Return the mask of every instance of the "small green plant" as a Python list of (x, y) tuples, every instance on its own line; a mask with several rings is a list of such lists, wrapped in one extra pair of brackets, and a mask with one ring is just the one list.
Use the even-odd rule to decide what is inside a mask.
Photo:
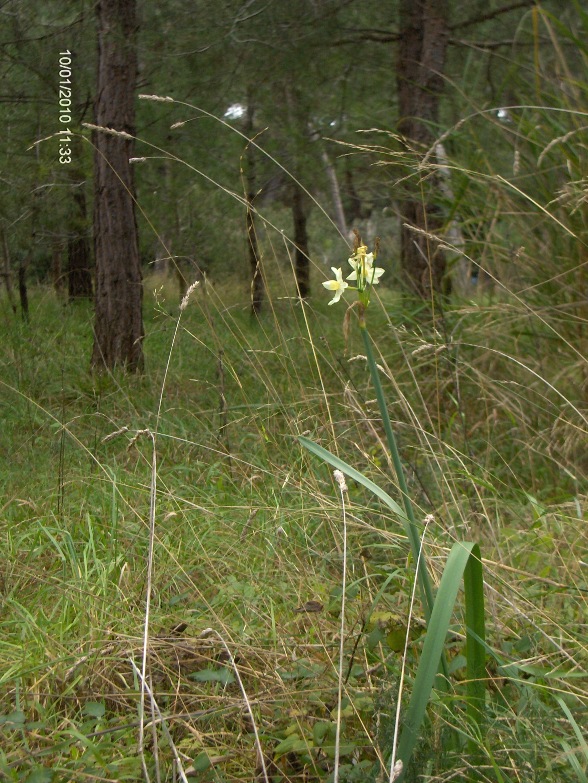
[[(403, 508), (376, 484), (347, 463), (304, 436), (299, 437), (300, 444), (335, 468), (335, 476), (341, 490), (344, 519), (344, 535), (343, 582), (345, 586), (346, 551), (344, 483), (343, 474), (368, 488), (396, 514), (404, 526), (416, 566), (416, 581), (420, 590), (427, 626), (427, 630), (421, 658), (399, 740), (400, 696), (389, 764), (389, 781), (401, 781), (404, 777), (419, 735), (432, 689), (440, 667), (445, 679), (448, 675), (444, 654), (445, 642), (460, 583), (464, 580), (465, 602), (467, 678), (467, 714), (476, 733), (481, 734), (485, 693), (485, 625), (482, 568), (479, 546), (472, 542), (455, 543), (449, 554), (437, 594), (433, 590), (423, 547), (424, 534), (417, 523), (388, 410), (370, 335), (367, 327), (366, 314), (373, 285), (378, 283), (385, 269), (374, 266), (378, 250), (378, 239), (371, 253), (362, 242), (359, 233), (355, 230), (355, 245), (349, 261), (353, 272), (346, 278), (357, 284), (352, 286), (344, 280), (341, 268), (332, 268), (336, 278), (325, 282), (323, 286), (335, 294), (329, 305), (337, 303), (347, 288), (357, 291), (358, 299), (348, 309), (344, 320), (347, 332), (353, 308), (358, 309), (358, 322), (396, 476), (403, 503)], [(342, 599), (341, 641), (343, 636), (345, 590), (343, 586)], [(342, 676), (342, 644), (340, 654), (340, 683)], [(475, 743), (470, 741), (470, 751), (475, 751)], [(338, 705), (342, 701), (340, 685)], [(339, 756), (335, 754), (335, 767)], [(338, 780), (336, 767), (334, 780)]]

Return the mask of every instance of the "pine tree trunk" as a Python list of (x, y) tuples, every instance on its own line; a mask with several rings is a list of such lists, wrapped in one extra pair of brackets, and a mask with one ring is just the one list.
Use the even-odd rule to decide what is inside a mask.
[(15, 315), (17, 312), (17, 307), (14, 296), (12, 286), (12, 276), (10, 256), (9, 248), (7, 238), (4, 230), (0, 230), (0, 234), (3, 254), (3, 269), (1, 273), (3, 277), (6, 288), (8, 299), (12, 310)]
[(94, 165), (94, 233), (96, 276), (96, 304), (92, 366), (108, 370), (120, 365), (130, 371), (142, 371), (144, 363), (142, 345), (144, 334), (142, 316), (142, 281), (134, 203), (134, 183), (129, 158), (133, 156), (134, 143), (131, 137), (135, 130), (134, 96), (137, 68), (136, 45), (137, 26), (135, 0), (98, 0), (98, 82), (95, 109), (96, 125), (124, 132), (122, 136), (97, 131), (94, 135), (95, 150)]
[(83, 298), (91, 299), (93, 293), (90, 252), (90, 244), (86, 234), (87, 218), (86, 200), (82, 182), (78, 182), (74, 188), (74, 201), (77, 213), (74, 222), (74, 231), (68, 239), (68, 293), (70, 301)]
[(52, 258), (51, 271), (53, 286), (56, 294), (58, 298), (61, 298), (65, 287), (65, 276), (62, 270), (62, 257), (64, 248), (61, 242), (56, 239), (52, 247)]
[[(448, 0), (400, 0), (400, 28), (397, 70), (397, 79), (399, 103), (399, 131), (409, 150), (422, 154), (434, 143), (439, 116), (439, 101), (443, 86), (443, 74), (448, 36)], [(436, 191), (435, 175), (423, 182), (416, 195), (407, 197), (400, 202), (401, 232), (401, 268), (408, 290), (423, 299), (428, 299), (443, 292), (443, 280), (446, 268), (445, 256), (432, 239), (418, 231), (433, 235), (442, 227), (442, 217), (435, 203)]]
[[(255, 213), (253, 205), (256, 193), (255, 148), (249, 143), (245, 151), (245, 175), (247, 210), (246, 217), (247, 244), (251, 279), (251, 315), (258, 315), (262, 308), (265, 290), (257, 239), (255, 220)], [(254, 115), (255, 109), (251, 92), (249, 90), (244, 132), (246, 136), (252, 137), (254, 128)]]
[(293, 223), (294, 227), (295, 259), (295, 273), (298, 290), (300, 297), (304, 299), (308, 297), (310, 293), (310, 266), (308, 244), (307, 221), (307, 212), (305, 204), (305, 193), (294, 181), (293, 185), (292, 204)]
[(19, 296), (21, 308), (21, 315), (23, 320), (28, 323), (29, 319), (29, 305), (28, 296), (27, 279), (28, 260), (22, 259), (20, 260), (18, 268), (18, 280)]
[(353, 174), (347, 160), (344, 177), (344, 187), (345, 201), (344, 205), (347, 224), (351, 226), (358, 220), (364, 219), (369, 216), (371, 210), (365, 209), (355, 186)]
[(348, 232), (339, 183), (336, 170), (326, 150), (323, 146), (321, 149), (321, 156), (325, 169), (329, 183), (334, 212), (334, 221), (342, 237), (346, 240), (348, 239)]
[(289, 142), (292, 146), (292, 152), (294, 161), (291, 167), (293, 178), (291, 185), (291, 204), (294, 234), (295, 276), (299, 296), (304, 299), (310, 295), (310, 264), (308, 246), (307, 221), (309, 206), (305, 192), (298, 184), (302, 177), (304, 157), (307, 153), (307, 143), (309, 139), (309, 114), (304, 105), (304, 97), (302, 91), (287, 82), (284, 86), (284, 94), (289, 124), (293, 135)]

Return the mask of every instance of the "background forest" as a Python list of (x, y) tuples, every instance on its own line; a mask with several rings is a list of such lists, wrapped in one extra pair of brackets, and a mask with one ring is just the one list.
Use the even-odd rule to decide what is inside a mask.
[(0, 779), (11, 781), (490, 781), (497, 783), (588, 780), (588, 545), (586, 492), (588, 400), (588, 13), (582, 0), (386, 0), (113, 0), (58, 2), (9, 0), (1, 5), (0, 268)]

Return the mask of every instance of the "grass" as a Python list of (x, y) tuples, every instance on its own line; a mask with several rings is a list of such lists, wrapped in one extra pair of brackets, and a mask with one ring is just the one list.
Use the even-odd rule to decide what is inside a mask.
[[(375, 388), (358, 328), (343, 336), (344, 307), (329, 307), (320, 284), (329, 265), (345, 263), (347, 248), (329, 246), (329, 264), (313, 268), (314, 296), (302, 307), (294, 297), (287, 249), (269, 221), (259, 236), (270, 295), (260, 319), (250, 319), (246, 283), (237, 277), (195, 292), (180, 318), (177, 295), (168, 279), (149, 277), (145, 284), (146, 372), (142, 377), (90, 374), (91, 310), (85, 304), (65, 305), (47, 287), (31, 290), (31, 324), (17, 322), (2, 299), (0, 474), (0, 777), (10, 781), (332, 781), (386, 781), (397, 734), (402, 752), (416, 746), (405, 781), (479, 780), (500, 783), (586, 780), (588, 706), (586, 381), (585, 236), (584, 162), (575, 147), (583, 128), (580, 112), (539, 109), (540, 94), (528, 110), (510, 111), (508, 125), (476, 107), (458, 106), (463, 120), (445, 135), (456, 197), (452, 207), (471, 231), (462, 248), (454, 248), (453, 267), (467, 262), (484, 273), (477, 288), (465, 286), (433, 321), (418, 315), (393, 290), (392, 273), (384, 277), (368, 313), (382, 394)], [(467, 566), (460, 542), (476, 542), (482, 554), (486, 628), (484, 689), (470, 663), (471, 609), (458, 593), (455, 612), (446, 611), (434, 640), (414, 599), (416, 549), (424, 554), (435, 594), (454, 596), (443, 573), (449, 558), (459, 576)], [(396, 509), (403, 501), (379, 410), (385, 397), (417, 525), (428, 519), (422, 541), (409, 540)], [(418, 698), (419, 680), (435, 681), (439, 652), (426, 659), (434, 643), (442, 648), (449, 677), (428, 699)], [(331, 470), (338, 458), (357, 471), (343, 498)], [(384, 235), (378, 264), (390, 266), (395, 237)], [(320, 248), (322, 218), (315, 218), (312, 237)], [(331, 468), (316, 458), (323, 448), (334, 455)], [(397, 166), (381, 145), (377, 162)], [(514, 149), (520, 172), (506, 176)], [(580, 83), (561, 99), (570, 104)], [(301, 444), (319, 444), (312, 455)]]
[[(7, 780), (139, 780), (143, 763), (153, 779), (172, 780), (178, 773), (177, 757), (192, 780), (263, 779), (263, 766), (271, 780), (326, 780), (333, 775), (339, 662), (342, 549), (340, 500), (330, 471), (301, 449), (294, 437), (304, 433), (342, 455), (397, 498), (374, 406), (368, 372), (355, 335), (345, 356), (340, 319), (316, 297), (304, 311), (291, 300), (277, 300), (257, 325), (234, 287), (190, 302), (172, 346), (178, 308), (171, 293), (147, 305), (147, 373), (139, 378), (89, 375), (90, 311), (82, 305), (64, 308), (48, 290), (35, 290), (30, 327), (10, 321), (2, 355), (3, 481), (0, 771)], [(445, 645), (453, 682), (448, 694), (433, 701), (411, 773), (441, 780), (446, 773), (470, 776), (467, 745), (478, 745), (477, 775), (486, 780), (582, 780), (586, 752), (577, 735), (586, 718), (586, 532), (576, 447), (566, 441), (542, 448), (565, 425), (567, 392), (552, 357), (525, 354), (524, 318), (517, 311), (496, 336), (497, 312), (503, 305), (467, 303), (446, 316), (460, 336), (459, 351), (424, 324), (403, 325), (398, 300), (385, 289), (369, 323), (382, 359), (391, 414), (406, 462), (416, 515), (435, 514), (424, 543), (436, 580), (454, 540), (478, 540), (484, 556), (488, 629), (487, 735), (476, 737), (463, 712), (464, 647), (459, 623)], [(339, 780), (367, 780), (388, 752), (402, 657), (396, 640), (405, 636), (413, 574), (407, 539), (397, 518), (352, 482), (347, 509), (348, 552)], [(152, 705), (147, 696), (143, 762), (138, 751), (140, 687), (148, 561), (152, 444), (143, 430), (157, 431), (157, 472), (151, 603), (147, 633), (148, 683), (163, 719), (149, 724)], [(417, 625), (407, 650), (407, 689), (411, 687), (421, 647)], [(464, 740), (446, 742), (455, 729)]]

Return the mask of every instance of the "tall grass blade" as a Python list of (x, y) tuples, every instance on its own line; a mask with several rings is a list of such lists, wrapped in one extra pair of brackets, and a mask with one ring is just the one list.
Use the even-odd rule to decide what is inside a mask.
[(571, 711), (565, 702), (561, 697), (556, 695), (555, 698), (569, 722), (578, 740), (579, 746), (588, 764), (588, 744), (584, 736), (580, 727), (574, 717)]
[(391, 423), (377, 365), (372, 346), (370, 336), (366, 328), (360, 328), (373, 384), (384, 428), (402, 497), (406, 515), (411, 522), (415, 522), (413, 509), (407, 486), (396, 440)]
[[(413, 509), (395, 436), (393, 431), (377, 364), (373, 351), (371, 339), (367, 328), (361, 326), (360, 330), (364, 344), (369, 368), (387, 441), (401, 494), (407, 522), (407, 532), (411, 545), (412, 551), (416, 561), (420, 547), (419, 534)], [(424, 594), (424, 607), (426, 619), (429, 619), (432, 609), (432, 592), (428, 586), (428, 574), (426, 562), (423, 551), (420, 555), (420, 571), (419, 578)]]
[[(485, 611), (483, 581), (483, 572), (479, 546), (474, 543), (463, 574), (465, 601), (466, 642), (467, 705), (467, 714), (471, 721), (471, 725), (481, 725), (483, 719), (486, 683), (485, 661), (486, 657), (485, 630)], [(453, 547), (471, 546), (457, 543)]]
[(429, 623), (411, 697), (406, 714), (398, 748), (398, 756), (403, 763), (403, 771), (397, 781), (403, 780), (419, 735), (444, 649), (447, 634), (462, 577), (466, 594), (466, 650), (468, 661), (467, 705), (468, 713), (479, 728), (482, 722), (485, 677), (484, 660), (484, 649), (485, 627), (482, 572), (479, 546), (474, 543), (456, 543), (451, 550), (442, 577)]

